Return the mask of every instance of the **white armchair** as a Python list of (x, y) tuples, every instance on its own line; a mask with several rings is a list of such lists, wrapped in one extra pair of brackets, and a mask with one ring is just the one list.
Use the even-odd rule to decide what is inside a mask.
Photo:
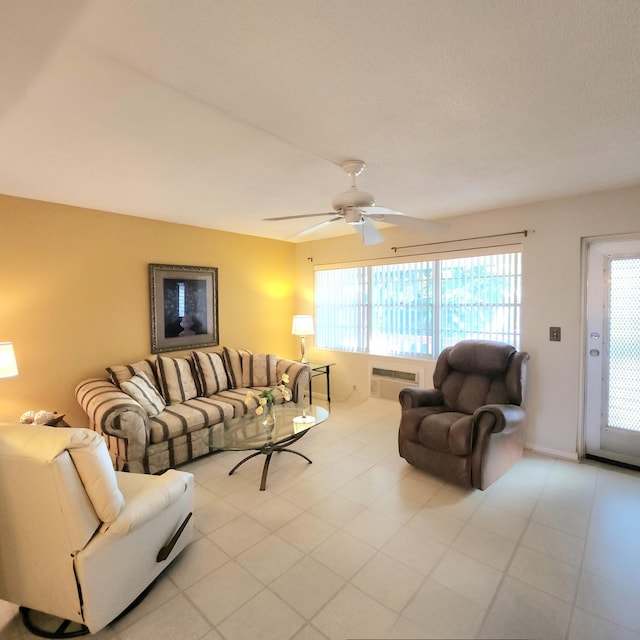
[(0, 598), (19, 605), (25, 610), (34, 610), (83, 625), (92, 633), (97, 633), (131, 605), (192, 539), (193, 475), (170, 469), (160, 476), (115, 472), (104, 440), (98, 433), (87, 429), (63, 428), (0, 423)]

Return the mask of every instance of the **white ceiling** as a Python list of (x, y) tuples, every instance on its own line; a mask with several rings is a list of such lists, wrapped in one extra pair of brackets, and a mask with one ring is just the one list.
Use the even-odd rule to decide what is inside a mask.
[[(347, 158), (361, 158), (368, 164), (358, 186), (377, 195), (378, 204), (429, 219), (640, 183), (640, 2), (634, 0), (271, 0), (267, 2), (243, 0), (0, 0), (0, 193), (218, 229), (284, 239), (311, 224), (309, 220), (281, 223), (261, 221), (265, 217), (330, 211), (332, 197), (350, 185), (338, 164)], [(331, 224), (329, 235), (351, 232), (345, 224)]]

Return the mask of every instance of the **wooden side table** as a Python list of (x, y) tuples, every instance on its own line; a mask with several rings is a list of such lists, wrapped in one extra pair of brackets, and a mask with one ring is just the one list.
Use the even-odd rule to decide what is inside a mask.
[(309, 362), (308, 364), (311, 369), (311, 374), (309, 382), (309, 404), (312, 404), (312, 381), (314, 377), (325, 376), (326, 380), (327, 396), (327, 400), (330, 405), (331, 400), (330, 393), (330, 367), (335, 365), (335, 363), (317, 363)]

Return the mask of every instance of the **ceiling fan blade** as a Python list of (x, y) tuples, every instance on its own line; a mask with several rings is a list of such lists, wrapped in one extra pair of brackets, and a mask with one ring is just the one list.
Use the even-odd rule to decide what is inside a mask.
[(338, 220), (342, 220), (342, 216), (336, 216), (330, 220), (326, 220), (296, 233), (289, 237), (289, 239), (294, 239), (305, 236), (309, 234), (319, 230)]
[(436, 221), (413, 217), (403, 213), (382, 207), (375, 206), (363, 209), (363, 214), (372, 220), (402, 226), (408, 227), (432, 233), (440, 233), (447, 229), (447, 225)]
[(357, 231), (365, 245), (374, 245), (383, 242), (383, 238), (371, 220), (364, 216), (361, 223), (352, 223), (351, 226)]
[(309, 214), (305, 214), (289, 216), (276, 217), (272, 217), (263, 219), (263, 221), (280, 221), (285, 220), (306, 218), (332, 215), (336, 216), (338, 212), (332, 211), (330, 212), (317, 213)]

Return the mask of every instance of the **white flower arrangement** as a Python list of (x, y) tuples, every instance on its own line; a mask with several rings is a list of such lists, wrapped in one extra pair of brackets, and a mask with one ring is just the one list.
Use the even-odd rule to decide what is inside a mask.
[[(289, 381), (289, 376), (285, 372), (276, 386), (272, 388), (262, 390), (257, 395), (258, 401), (258, 405), (255, 411), (256, 415), (262, 415), (265, 406), (270, 407), (274, 405), (275, 401), (274, 391), (277, 389), (281, 392), (285, 401), (291, 400), (291, 391), (285, 386)], [(247, 394), (246, 399), (247, 402), (256, 396), (255, 392), (250, 390)]]

